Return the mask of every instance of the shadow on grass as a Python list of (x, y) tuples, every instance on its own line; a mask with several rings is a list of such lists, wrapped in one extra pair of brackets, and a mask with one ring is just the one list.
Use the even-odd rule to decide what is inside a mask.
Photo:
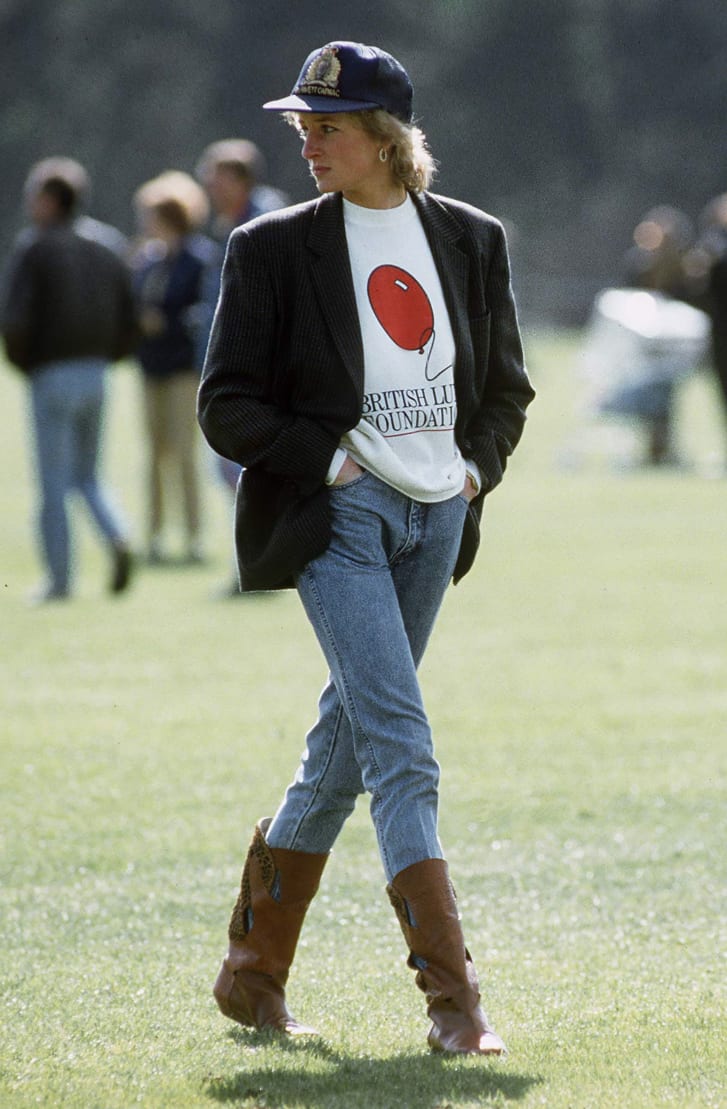
[(231, 1032), (239, 1044), (255, 1049), (275, 1045), (280, 1052), (280, 1061), (257, 1066), (253, 1055), (249, 1064), (232, 1075), (207, 1078), (205, 1093), (216, 1102), (277, 1108), (293, 1105), (362, 1106), (380, 1109), (490, 1100), (498, 1104), (522, 1099), (531, 1087), (543, 1081), (539, 1076), (517, 1074), (503, 1069), (507, 1064), (501, 1060), (431, 1054), (407, 1053), (384, 1059), (351, 1056), (335, 1051), (319, 1039), (298, 1039), (284, 1040), (262, 1033)]

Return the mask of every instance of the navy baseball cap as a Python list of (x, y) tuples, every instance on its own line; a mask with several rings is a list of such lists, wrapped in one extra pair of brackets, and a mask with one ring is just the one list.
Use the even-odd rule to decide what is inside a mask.
[(378, 48), (347, 41), (334, 41), (312, 52), (305, 61), (297, 81), (289, 96), (282, 99), (266, 102), (263, 107), (270, 110), (326, 113), (355, 111), (382, 108), (406, 123), (411, 123), (413, 90), (411, 82), (405, 69), (393, 56)]

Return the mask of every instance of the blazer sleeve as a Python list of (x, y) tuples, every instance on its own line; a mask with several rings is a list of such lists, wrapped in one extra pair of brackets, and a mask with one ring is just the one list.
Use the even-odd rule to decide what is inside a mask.
[(223, 267), (220, 292), (198, 394), (198, 420), (206, 438), (215, 451), (246, 468), (257, 468), (292, 481), (302, 494), (312, 492), (323, 483), (340, 437), (322, 424), (285, 406), (283, 385), (286, 371), (280, 333), (284, 325), (283, 310), (266, 254), (271, 244), (259, 242), (246, 226), (238, 228), (230, 238)]
[(466, 455), (476, 462), (483, 477), (483, 493), (488, 492), (502, 480), (507, 460), (520, 439), (526, 419), (526, 410), (535, 395), (527, 374), (511, 281), (509, 261), (504, 229), (495, 221), (491, 248), (481, 253), (481, 276), (485, 303), (473, 312), (471, 307), (470, 323), (475, 359), (475, 382), (477, 402), (470, 412), (464, 432)]

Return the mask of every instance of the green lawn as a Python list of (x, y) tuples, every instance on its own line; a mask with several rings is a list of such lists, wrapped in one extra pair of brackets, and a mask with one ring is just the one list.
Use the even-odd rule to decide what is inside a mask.
[[(199, 569), (141, 570), (130, 594), (112, 600), (103, 594), (105, 564), (82, 519), (78, 599), (70, 604), (31, 609), (24, 598), (39, 576), (31, 535), (32, 500), (22, 382), (7, 370), (0, 373), (5, 432), (0, 446), (1, 642), (0, 1106), (86, 1109), (258, 1107), (453, 1109), (484, 1105), (586, 1109), (722, 1106), (727, 1105), (727, 853), (725, 849), (727, 745), (727, 483), (707, 476), (724, 455), (719, 407), (710, 379), (695, 377), (680, 400), (680, 441), (694, 469), (660, 473), (611, 467), (602, 432), (579, 425), (572, 337), (533, 336), (527, 345), (537, 398), (522, 446), (485, 513), (484, 545), (475, 569), (449, 596), (421, 675), (443, 766), (441, 830), (489, 1014), (511, 1050), (506, 1060), (442, 1059), (426, 1053), (426, 1016), (387, 897), (364, 801), (342, 835), (307, 920), (288, 990), (294, 1013), (323, 1032), (320, 1042), (281, 1043), (238, 1028), (220, 1016), (210, 995), (247, 844), (255, 819), (271, 812), (294, 769), (325, 671), (295, 595), (219, 601), (213, 591), (228, 576), (229, 507), (209, 481), (210, 563)], [(135, 377), (128, 366), (115, 372), (106, 467), (140, 532), (141, 449)]]

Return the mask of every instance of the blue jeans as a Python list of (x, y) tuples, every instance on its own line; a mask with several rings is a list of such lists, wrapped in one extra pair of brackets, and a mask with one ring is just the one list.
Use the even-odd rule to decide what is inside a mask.
[(266, 835), (270, 845), (317, 853), (328, 852), (362, 792), (370, 793), (372, 817), (387, 881), (416, 861), (443, 857), (437, 831), (439, 768), (416, 674), (456, 561), (467, 505), (462, 495), (433, 505), (414, 502), (367, 472), (350, 483), (331, 488), (333, 536), (328, 550), (305, 567), (297, 581), (299, 595), (326, 657), (330, 673), (319, 703), (319, 717), (309, 734), (300, 767)]
[(69, 592), (71, 564), (71, 545), (66, 500), (69, 493), (75, 490), (83, 496), (98, 528), (112, 546), (125, 542), (125, 526), (98, 479), (97, 474), (104, 405), (106, 361), (94, 358), (64, 360), (46, 364), (33, 372), (30, 379), (32, 413), (40, 494), (38, 521), (42, 550), (50, 578), (49, 585), (54, 594), (63, 595)]

